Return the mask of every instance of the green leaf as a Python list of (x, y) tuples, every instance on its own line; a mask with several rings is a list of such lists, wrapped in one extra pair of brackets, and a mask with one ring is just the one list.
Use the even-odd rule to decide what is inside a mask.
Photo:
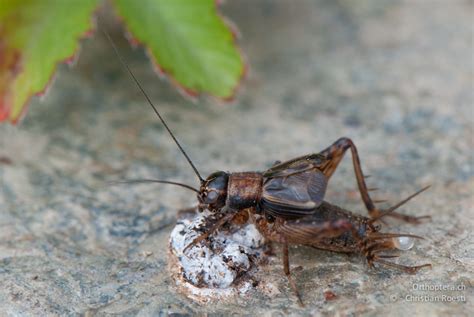
[(157, 66), (188, 94), (193, 95), (203, 92), (225, 99), (231, 98), (244, 72), (244, 65), (243, 60), (234, 43), (234, 35), (225, 24), (217, 11), (215, 0), (143, 0), (139, 1), (121, 0), (116, 0), (115, 3), (129, 30), (138, 42), (144, 43), (149, 49), (156, 61)]
[(0, 121), (7, 120), (15, 122), (19, 119), (27, 103), (32, 95), (43, 93), (51, 79), (59, 62), (71, 60), (78, 47), (78, 41), (87, 31), (92, 29), (92, 23), (91, 16), (97, 4), (97, 0), (0, 0)]

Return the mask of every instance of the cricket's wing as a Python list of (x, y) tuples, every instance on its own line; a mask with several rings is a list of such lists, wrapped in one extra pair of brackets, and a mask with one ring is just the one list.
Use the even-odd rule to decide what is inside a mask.
[(317, 154), (311, 154), (299, 157), (283, 162), (276, 164), (264, 172), (263, 176), (267, 178), (285, 177), (297, 173), (317, 169), (325, 163), (328, 162), (326, 158), (320, 154), (316, 153)]
[(325, 194), (327, 182), (325, 175), (316, 169), (300, 172), (287, 174), (290, 176), (270, 178), (266, 179), (264, 183), (260, 203), (260, 207), (267, 213), (276, 217), (280, 217), (289, 219), (294, 218), (298, 218), (313, 214), (316, 209), (322, 202)]

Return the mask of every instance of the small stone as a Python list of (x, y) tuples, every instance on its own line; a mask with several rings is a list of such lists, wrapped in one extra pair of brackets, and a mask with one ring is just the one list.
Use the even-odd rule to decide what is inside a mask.
[(337, 295), (331, 291), (326, 291), (325, 290), (324, 295), (326, 301), (330, 301), (336, 299), (337, 297)]

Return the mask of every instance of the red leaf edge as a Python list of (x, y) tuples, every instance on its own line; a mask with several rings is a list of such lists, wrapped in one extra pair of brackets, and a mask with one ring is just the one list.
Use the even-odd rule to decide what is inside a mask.
[(32, 98), (35, 96), (44, 97), (46, 96), (56, 77), (57, 71), (60, 64), (65, 64), (72, 65), (77, 59), (79, 55), (80, 47), (79, 42), (83, 40), (92, 36), (97, 28), (96, 18), (95, 17), (100, 8), (98, 4), (93, 11), (90, 18), (90, 27), (76, 38), (76, 46), (74, 52), (69, 56), (63, 59), (56, 62), (51, 73), (50, 77), (45, 85), (43, 89), (38, 92), (30, 94), (26, 100), (19, 115), (15, 118), (10, 118), (10, 108), (5, 105), (0, 104), (0, 123), (9, 119), (11, 124), (15, 125), (22, 121), (26, 115), (28, 109)]

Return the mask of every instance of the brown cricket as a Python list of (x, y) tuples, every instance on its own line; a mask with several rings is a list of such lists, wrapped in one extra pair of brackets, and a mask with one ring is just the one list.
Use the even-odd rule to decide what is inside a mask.
[[(369, 267), (373, 268), (375, 263), (395, 268), (411, 274), (415, 273), (423, 267), (431, 267), (431, 263), (414, 266), (407, 266), (387, 261), (386, 258), (394, 258), (399, 256), (389, 252), (396, 250), (407, 250), (414, 246), (412, 242), (404, 246), (397, 238), (412, 238), (422, 239), (422, 237), (410, 234), (381, 232), (382, 226), (377, 223), (384, 217), (394, 217), (410, 223), (418, 224), (423, 219), (431, 218), (429, 216), (413, 217), (394, 212), (402, 205), (429, 188), (429, 186), (425, 187), (386, 210), (379, 210), (375, 213), (369, 211), (369, 217), (362, 216), (322, 200), (315, 208), (312, 213), (304, 216), (282, 215), (277, 216), (270, 210), (262, 206), (262, 198), (257, 195), (251, 200), (248, 189), (262, 174), (251, 172), (253, 173), (235, 173), (228, 176), (237, 178), (236, 182), (227, 181), (218, 183), (227, 184), (236, 183), (240, 185), (234, 188), (237, 192), (224, 188), (219, 191), (223, 195), (233, 195), (227, 197), (226, 205), (221, 208), (214, 209), (214, 214), (205, 226), (205, 232), (188, 245), (185, 250), (206, 239), (214, 232), (228, 222), (240, 224), (245, 223), (250, 219), (269, 243), (274, 242), (282, 244), (283, 260), (283, 269), (288, 281), (296, 296), (300, 305), (304, 306), (296, 286), (291, 277), (288, 250), (290, 244), (309, 246), (318, 249), (336, 252), (360, 254), (366, 258)], [(229, 199), (238, 202), (242, 208), (237, 209), (233, 204), (229, 203)], [(244, 204), (245, 201), (255, 201), (260, 202), (255, 204)], [(265, 188), (266, 181), (264, 179), (262, 188)], [(229, 204), (236, 209), (228, 208)], [(244, 193), (239, 195), (238, 189)], [(199, 208), (205, 208), (201, 204)]]
[[(375, 262), (397, 268), (409, 273), (415, 273), (419, 268), (430, 266), (430, 263), (418, 266), (402, 266), (383, 259), (394, 256), (380, 253), (398, 248), (393, 238), (402, 237), (421, 238), (413, 235), (405, 234), (382, 233), (375, 223), (383, 217), (394, 217), (409, 223), (418, 224), (423, 219), (430, 216), (414, 217), (396, 212), (395, 209), (428, 187), (421, 190), (394, 206), (385, 210), (377, 208), (369, 193), (372, 189), (367, 188), (356, 146), (349, 138), (341, 138), (321, 152), (295, 158), (285, 162), (277, 162), (270, 168), (262, 172), (233, 172), (217, 171), (203, 179), (195, 166), (174, 135), (161, 115), (119, 53), (109, 35), (104, 31), (119, 59), (137, 85), (181, 152), (192, 168), (200, 181), (199, 190), (186, 184), (165, 180), (143, 179), (126, 181), (121, 183), (138, 183), (149, 182), (176, 185), (196, 192), (198, 201), (197, 210), (202, 211), (207, 209), (213, 213), (206, 225), (208, 230), (192, 242), (186, 249), (204, 240), (211, 234), (230, 221), (246, 221), (250, 218), (267, 240), (283, 244), (283, 257), (284, 271), (301, 305), (302, 302), (298, 290), (291, 278), (288, 254), (288, 244), (299, 244), (332, 251), (363, 254), (371, 267)], [(360, 216), (323, 201), (327, 184), (347, 150), (351, 151), (354, 170), (360, 194), (370, 217)]]

